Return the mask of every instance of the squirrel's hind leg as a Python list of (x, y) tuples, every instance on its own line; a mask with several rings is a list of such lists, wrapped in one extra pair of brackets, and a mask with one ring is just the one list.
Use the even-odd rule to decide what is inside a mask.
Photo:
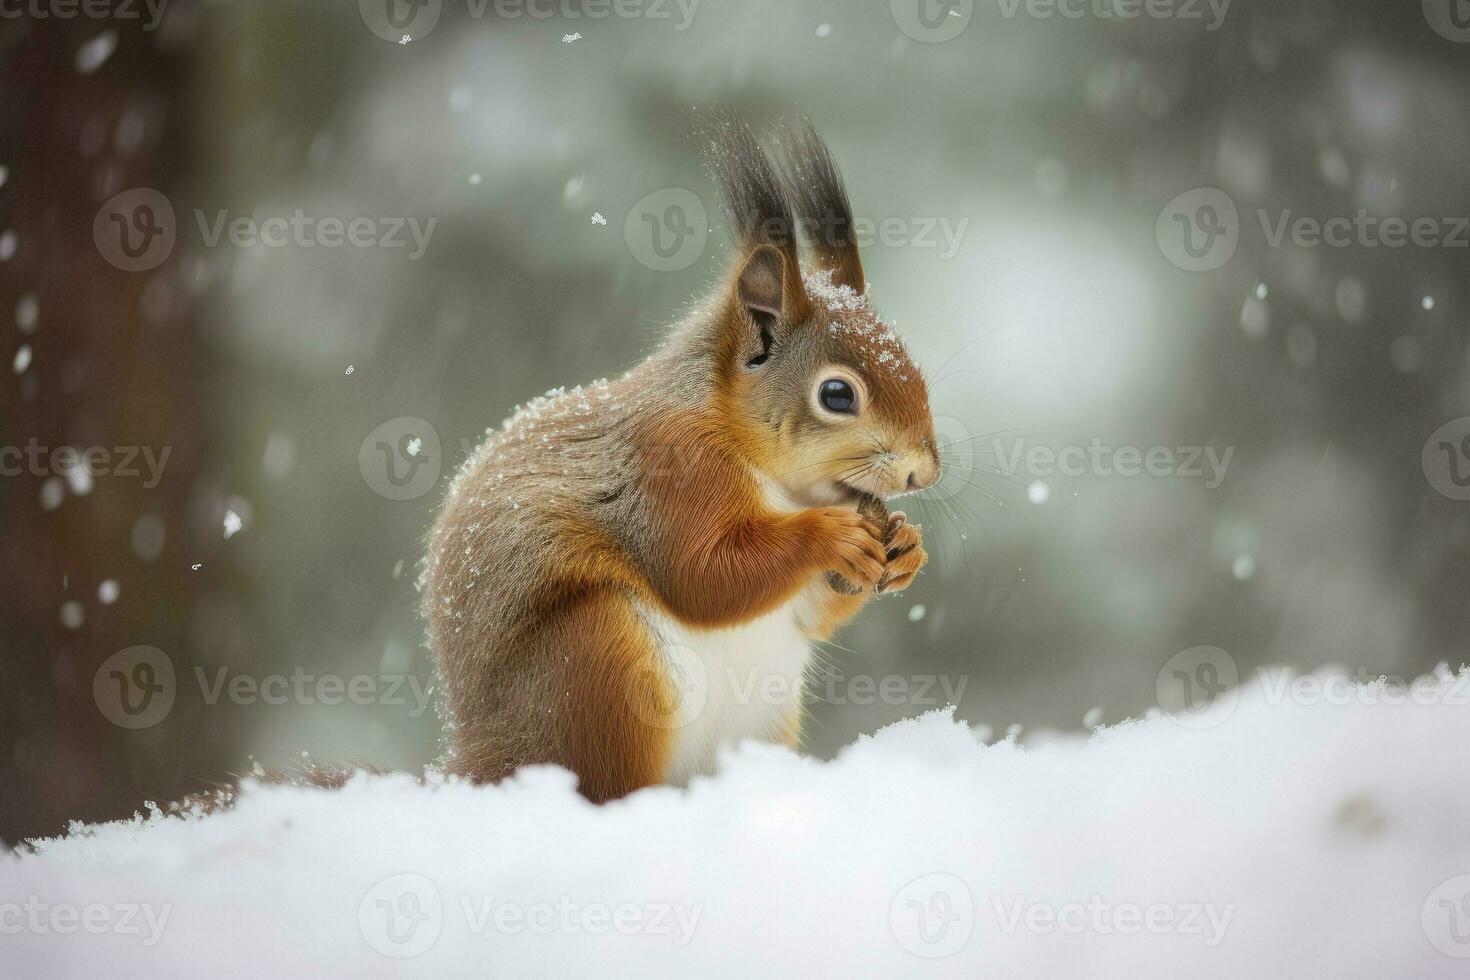
[(675, 706), (675, 695), (666, 678), (652, 632), (634, 610), (631, 598), (619, 589), (606, 588), (582, 595), (547, 623), (539, 638), (558, 656), (564, 672), (561, 709), (562, 763), (578, 775), (580, 792), (594, 802), (602, 802), (663, 781), (672, 753), (674, 726), (668, 723)]

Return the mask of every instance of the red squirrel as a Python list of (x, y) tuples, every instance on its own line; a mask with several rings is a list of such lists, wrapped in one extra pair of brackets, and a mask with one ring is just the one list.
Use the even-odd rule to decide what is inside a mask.
[[(802, 724), (801, 682), (814, 640), (826, 639), (877, 591), (903, 590), (926, 562), (919, 526), (858, 503), (920, 490), (937, 482), (940, 464), (924, 377), (869, 301), (846, 189), (826, 146), (808, 123), (789, 129), (776, 165), (742, 122), (723, 116), (703, 129), (710, 170), (722, 187), (734, 248), (725, 281), (676, 326), (654, 353), (620, 379), (550, 393), (517, 410), (459, 469), (431, 533), (421, 581), (425, 616), (441, 674), (447, 721), (447, 771), (479, 781), (494, 781), (527, 764), (556, 763), (575, 773), (581, 794), (597, 802), (713, 771), (720, 746), (751, 738), (798, 746)], [(838, 590), (832, 573), (855, 587)]]

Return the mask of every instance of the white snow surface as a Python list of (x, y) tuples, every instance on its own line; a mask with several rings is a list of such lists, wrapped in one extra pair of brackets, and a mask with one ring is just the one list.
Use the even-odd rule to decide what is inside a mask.
[(886, 727), (824, 763), (779, 747), (749, 744), (727, 754), (720, 775), (595, 808), (576, 795), (571, 775), (553, 767), (527, 770), (497, 787), (360, 775), (341, 792), (249, 785), (234, 810), (201, 818), (151, 817), (81, 828), (0, 863), (0, 973), (6, 976), (217, 977), (765, 977), (1430, 978), (1470, 976), (1470, 716), (1467, 677), (1442, 674), (1431, 703), (1390, 703), (1363, 687), (1343, 705), (1282, 696), (1258, 680), (1241, 689), (1208, 725), (1160, 716), (1026, 746), (986, 743), (943, 710)]

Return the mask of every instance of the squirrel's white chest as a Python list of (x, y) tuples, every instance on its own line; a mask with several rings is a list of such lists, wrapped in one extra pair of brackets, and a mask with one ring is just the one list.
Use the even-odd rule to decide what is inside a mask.
[(673, 738), (673, 753), (665, 781), (682, 786), (694, 775), (714, 772), (719, 749), (750, 739), (773, 742), (787, 738), (799, 722), (805, 672), (811, 647), (798, 622), (800, 598), (757, 619), (732, 628), (698, 629), (685, 626), (655, 610), (643, 609), (644, 617), (657, 638), (659, 660), (678, 699), (677, 708), (665, 722)]

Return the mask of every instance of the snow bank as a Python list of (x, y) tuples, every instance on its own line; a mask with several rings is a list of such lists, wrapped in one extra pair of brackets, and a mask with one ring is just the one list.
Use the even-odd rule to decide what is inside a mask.
[(1408, 704), (1378, 688), (1337, 687), (1339, 697), (1311, 697), (1255, 682), (1206, 724), (1160, 716), (1038, 746), (986, 745), (944, 711), (888, 727), (824, 764), (775, 747), (748, 745), (728, 755), (723, 773), (684, 790), (654, 789), (600, 809), (581, 801), (563, 770), (529, 770), (501, 787), (417, 786), (406, 776), (357, 779), (340, 793), (253, 786), (232, 812), (201, 819), (151, 818), (82, 829), (0, 865), (0, 973), (17, 976), (586, 976), (1294, 977), (1466, 977), (1470, 965), (1470, 682), (1445, 675)]

